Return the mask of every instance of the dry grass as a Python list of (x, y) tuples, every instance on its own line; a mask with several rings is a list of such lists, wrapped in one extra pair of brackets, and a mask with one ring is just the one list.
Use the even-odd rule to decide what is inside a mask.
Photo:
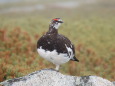
[[(18, 27), (16, 27), (16, 28), (8, 32), (7, 30), (3, 29), (0, 30), (0, 44), (1, 42), (0, 49), (0, 81), (2, 81), (11, 78), (19, 77), (34, 71), (37, 70), (44, 68), (53, 67), (51, 63), (49, 63), (43, 59), (38, 57), (38, 55), (36, 51), (36, 41), (35, 43), (31, 40), (37, 40), (39, 37), (39, 35), (35, 34), (31, 37), (27, 32), (23, 31)], [(95, 53), (97, 52), (95, 51), (91, 48), (87, 48), (84, 43), (80, 43), (76, 45), (77, 56), (80, 60), (80, 62), (78, 63), (72, 62), (72, 61), (68, 63), (67, 64), (62, 66), (61, 71), (61, 72), (70, 74), (71, 75), (80, 75), (78, 76), (87, 75), (96, 75), (101, 76), (105, 78), (107, 78), (111, 80), (114, 80), (115, 78), (114, 74), (115, 68), (114, 61), (115, 63), (115, 57), (107, 58), (103, 58)], [(115, 52), (115, 50), (112, 50), (112, 52)]]

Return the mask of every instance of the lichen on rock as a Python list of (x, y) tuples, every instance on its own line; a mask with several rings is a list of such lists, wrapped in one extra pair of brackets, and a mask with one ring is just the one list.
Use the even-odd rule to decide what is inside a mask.
[(9, 80), (7, 80), (3, 82), (0, 83), (1, 85), (6, 86), (113, 86), (115, 85), (111, 82), (107, 80), (97, 76), (83, 76), (79, 77), (75, 76), (64, 75), (59, 72), (56, 71), (51, 69), (42, 69), (44, 70), (40, 70), (32, 73), (28, 75), (22, 77)]

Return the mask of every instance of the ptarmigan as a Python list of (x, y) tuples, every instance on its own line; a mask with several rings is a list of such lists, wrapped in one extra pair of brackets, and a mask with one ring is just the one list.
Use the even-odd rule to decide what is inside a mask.
[(59, 18), (54, 18), (56, 19), (52, 19), (50, 26), (49, 24), (49, 29), (47, 33), (40, 38), (37, 43), (37, 50), (40, 56), (56, 65), (56, 68), (54, 68), (58, 71), (61, 64), (63, 64), (69, 61), (70, 60), (76, 61), (80, 62), (79, 61), (75, 56), (75, 51), (74, 46), (68, 38), (60, 34), (58, 34), (58, 30), (59, 26), (64, 22)]

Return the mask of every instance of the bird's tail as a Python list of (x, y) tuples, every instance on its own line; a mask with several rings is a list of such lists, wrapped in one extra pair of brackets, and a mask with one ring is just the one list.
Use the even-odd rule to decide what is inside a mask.
[(70, 60), (75, 61), (79, 62), (79, 61), (75, 56)]

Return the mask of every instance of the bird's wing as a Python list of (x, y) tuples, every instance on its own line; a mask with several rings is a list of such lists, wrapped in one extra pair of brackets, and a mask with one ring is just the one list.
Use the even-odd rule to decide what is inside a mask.
[(58, 35), (57, 37), (57, 41), (56, 45), (57, 43), (57, 48), (58, 52), (63, 53), (67, 53), (71, 60), (73, 60), (78, 61), (78, 60), (75, 56), (75, 50), (74, 46), (68, 38), (62, 35)]

